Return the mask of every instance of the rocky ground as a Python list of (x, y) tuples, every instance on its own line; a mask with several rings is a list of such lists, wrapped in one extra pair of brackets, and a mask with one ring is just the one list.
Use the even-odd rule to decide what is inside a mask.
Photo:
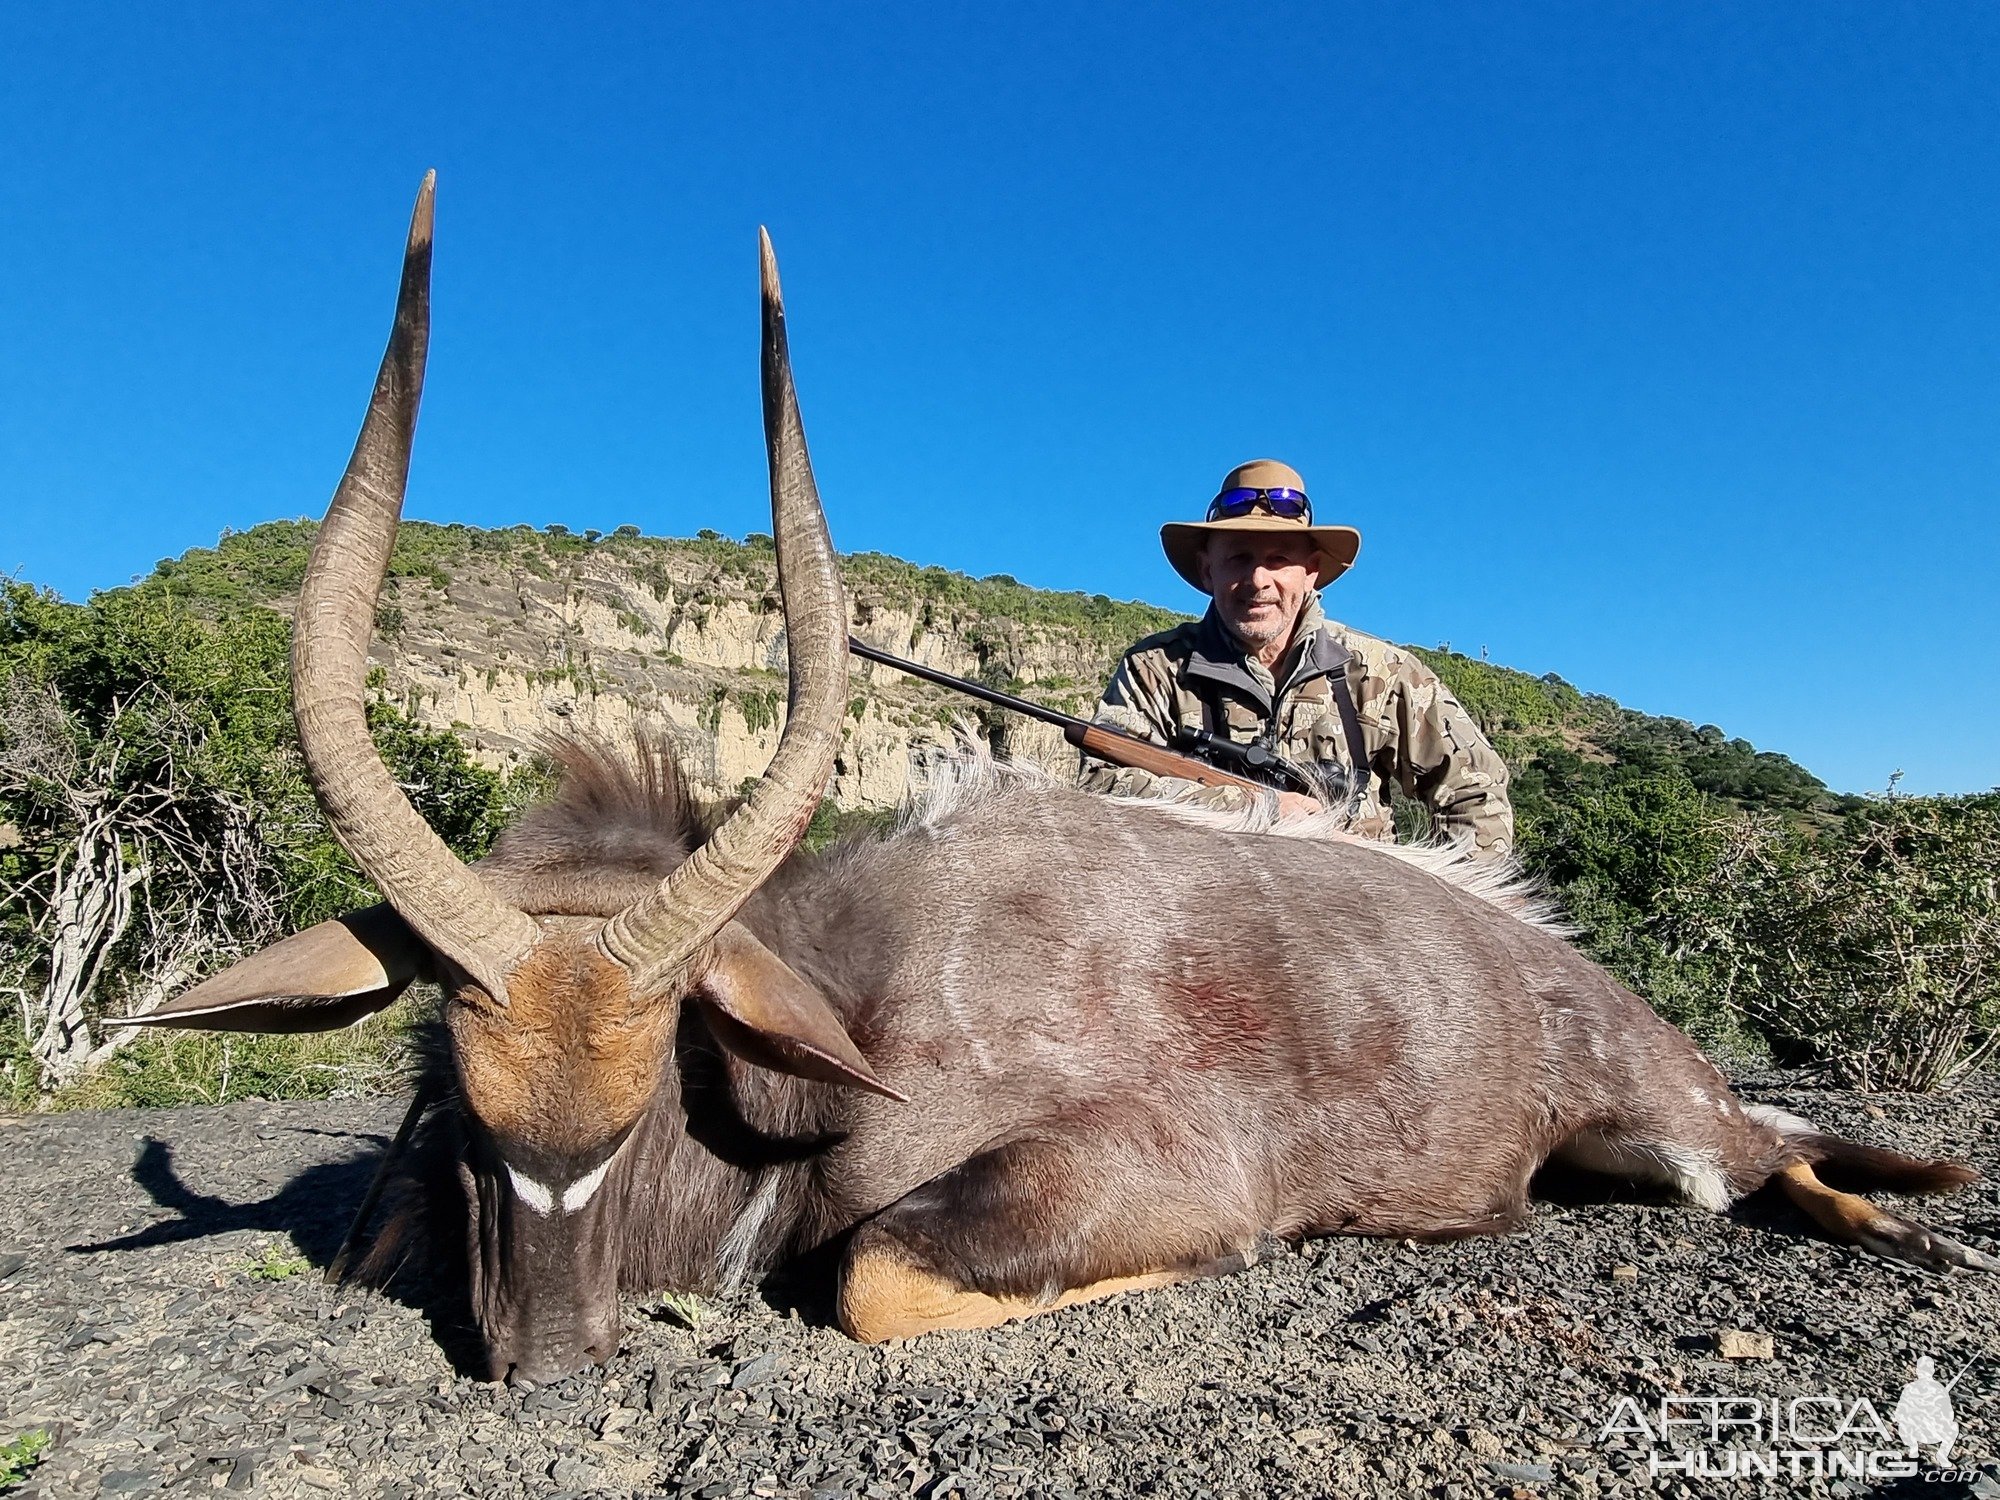
[[(2000, 1277), (1921, 1275), (1821, 1241), (1785, 1207), (1754, 1201), (1729, 1218), (1636, 1200), (1545, 1203), (1526, 1234), (1430, 1246), (1351, 1240), (1320, 1241), (1233, 1278), (1077, 1308), (991, 1333), (939, 1335), (894, 1348), (860, 1348), (779, 1297), (755, 1294), (701, 1310), (692, 1329), (657, 1298), (628, 1302), (625, 1345), (608, 1370), (523, 1394), (460, 1374), (466, 1330), (446, 1299), (418, 1288), (401, 1300), (330, 1290), (320, 1279), (401, 1107), (387, 1100), (0, 1119), (8, 1191), (0, 1210), (0, 1443), (37, 1430), (52, 1438), (20, 1493), (65, 1496), (221, 1492), (303, 1495), (1099, 1496), (1434, 1494), (1446, 1496), (1773, 1493), (2000, 1496)], [(1922, 1354), (1956, 1385), (1958, 1479), (1783, 1478), (1752, 1483), (1651, 1472), (1642, 1419), (1657, 1424), (1663, 1396), (1829, 1397), (1852, 1425), (1861, 1398), (1885, 1419)], [(1863, 1098), (1747, 1074), (1741, 1089), (1865, 1140), (1972, 1159), (2000, 1175), (1999, 1079), (1941, 1099)], [(2000, 1192), (1992, 1181), (1914, 1211), (1972, 1244), (2000, 1250)], [(1681, 1429), (1717, 1465), (1733, 1443)], [(1864, 1414), (1840, 1447), (1872, 1448)]]

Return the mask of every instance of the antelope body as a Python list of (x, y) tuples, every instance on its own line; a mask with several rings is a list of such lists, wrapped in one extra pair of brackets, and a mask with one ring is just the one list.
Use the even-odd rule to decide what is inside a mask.
[(368, 631), (400, 510), (427, 335), (430, 180), (413, 221), (397, 322), (360, 441), (315, 546), (296, 621), (294, 680), (302, 745), (328, 820), (388, 903), (284, 939), (141, 1020), (152, 1023), (285, 1031), (345, 1024), (389, 1003), (419, 974), (443, 984), (451, 1106), (437, 1116), (405, 1227), (463, 1240), (471, 1297), (495, 1377), (543, 1379), (607, 1357), (617, 1347), (619, 1289), (705, 1289), (842, 1239), (839, 1319), (863, 1340), (990, 1324), (1092, 1296), (1240, 1268), (1273, 1238), (1338, 1232), (1427, 1237), (1508, 1230), (1524, 1218), (1531, 1174), (1550, 1158), (1667, 1186), (1715, 1211), (1774, 1180), (1832, 1234), (1935, 1267), (2000, 1263), (1818, 1180), (1816, 1163), (1907, 1191), (1957, 1186), (1975, 1173), (1823, 1136), (1799, 1119), (1742, 1105), (1694, 1045), (1523, 909), (1522, 899), (1447, 857), (1356, 843), (1317, 823), (1273, 829), (1265, 809), (1236, 820), (1103, 798), (974, 762), (891, 835), (807, 857), (793, 850), (831, 772), (846, 695), (846, 613), (796, 411), (774, 264), (764, 244), (765, 409), (792, 677), (790, 713), (772, 766), (744, 804), (712, 828), (688, 801), (664, 748), (560, 744), (563, 787), (467, 869), (430, 833), (389, 778), (366, 735), (363, 687)]

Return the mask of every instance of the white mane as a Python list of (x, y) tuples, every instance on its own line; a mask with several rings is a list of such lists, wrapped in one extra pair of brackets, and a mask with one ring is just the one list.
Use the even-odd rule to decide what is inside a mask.
[[(1352, 845), (1408, 864), (1538, 929), (1567, 939), (1575, 934), (1535, 881), (1514, 859), (1481, 859), (1466, 843), (1395, 844), (1361, 837), (1348, 831), (1346, 815), (1337, 809), (1280, 821), (1275, 794), (1266, 793), (1240, 811), (1220, 811), (1182, 799), (1106, 795), (1103, 802), (1219, 832)], [(899, 816), (897, 835), (934, 828), (952, 816), (984, 802), (1021, 790), (1041, 795), (1056, 791), (1077, 792), (1075, 785), (1030, 762), (995, 760), (986, 744), (961, 728), (956, 747), (925, 766)]]

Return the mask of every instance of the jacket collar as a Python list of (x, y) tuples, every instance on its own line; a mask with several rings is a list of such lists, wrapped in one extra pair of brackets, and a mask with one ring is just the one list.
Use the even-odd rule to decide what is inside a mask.
[(1354, 655), (1325, 616), (1316, 593), (1308, 598), (1296, 625), (1299, 640), (1289, 677), (1276, 684), (1260, 664), (1253, 663), (1218, 619), (1213, 603), (1197, 624), (1192, 654), (1182, 672), (1183, 681), (1202, 681), (1230, 687), (1259, 703), (1268, 715), (1273, 709), (1273, 690), (1282, 695), (1317, 677), (1342, 673)]

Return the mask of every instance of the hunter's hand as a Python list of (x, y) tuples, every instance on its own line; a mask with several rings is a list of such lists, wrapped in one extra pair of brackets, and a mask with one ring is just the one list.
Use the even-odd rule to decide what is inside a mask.
[(1303, 817), (1323, 810), (1323, 805), (1312, 796), (1291, 792), (1281, 791), (1277, 793), (1278, 805), (1278, 816), (1280, 821)]

